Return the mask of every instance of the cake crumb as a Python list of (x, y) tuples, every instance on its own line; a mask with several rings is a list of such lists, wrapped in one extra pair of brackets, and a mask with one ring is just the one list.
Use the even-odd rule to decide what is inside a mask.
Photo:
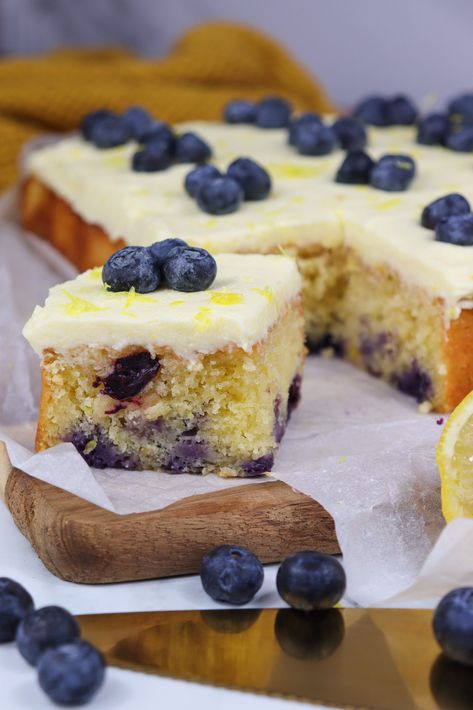
[(432, 403), (428, 401), (424, 401), (418, 405), (418, 412), (424, 414), (431, 412), (433, 408)]

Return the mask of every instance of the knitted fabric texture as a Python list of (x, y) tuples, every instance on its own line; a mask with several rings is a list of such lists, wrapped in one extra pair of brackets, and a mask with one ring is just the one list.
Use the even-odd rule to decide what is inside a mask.
[(251, 29), (227, 23), (210, 23), (193, 28), (182, 37), (167, 57), (157, 60), (146, 60), (121, 49), (63, 50), (39, 57), (10, 59), (0, 62), (0, 190), (14, 182), (18, 174), (18, 154), (25, 141), (41, 133), (69, 131), (76, 128), (81, 117), (88, 112), (101, 107), (120, 111), (138, 103), (163, 120), (173, 122), (194, 119), (219, 120), (226, 101), (235, 98), (258, 99), (265, 95), (276, 94), (289, 99), (297, 110), (331, 111), (333, 106), (322, 88), (276, 42)]

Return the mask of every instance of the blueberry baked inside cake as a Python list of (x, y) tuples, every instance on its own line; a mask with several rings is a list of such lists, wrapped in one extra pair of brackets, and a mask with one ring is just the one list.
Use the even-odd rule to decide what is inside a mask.
[(469, 206), (473, 198), (473, 97), (469, 95), (454, 99), (445, 111), (420, 118), (407, 97), (371, 97), (361, 102), (352, 116), (336, 118), (309, 113), (294, 116), (286, 101), (272, 97), (257, 104), (245, 101), (234, 102), (225, 108), (225, 123), (192, 122), (171, 128), (135, 108), (118, 117), (104, 111), (89, 115), (81, 124), (81, 133), (30, 155), (23, 193), (23, 223), (48, 239), (81, 269), (101, 264), (124, 244), (147, 246), (172, 234), (182, 234), (190, 244), (214, 253), (286, 253), (296, 257), (303, 284), (306, 336), (311, 349), (329, 348), (437, 411), (451, 410), (473, 387), (473, 239), (470, 216), (447, 210), (440, 215), (441, 225), (426, 226), (421, 219), (425, 207), (456, 194)]
[(293, 259), (280, 255), (219, 255), (214, 259), (205, 250), (189, 248), (180, 240), (171, 239), (148, 248), (128, 247), (114, 254), (104, 267), (87, 271), (74, 280), (52, 288), (44, 306), (36, 308), (23, 333), (42, 358), (42, 393), (37, 438), (38, 451), (65, 441), (72, 442), (91, 466), (135, 469), (162, 469), (173, 472), (204, 473), (243, 477), (256, 476), (271, 470), (274, 453), (283, 435), (290, 414), (299, 401), (303, 362), (305, 355), (300, 277)]

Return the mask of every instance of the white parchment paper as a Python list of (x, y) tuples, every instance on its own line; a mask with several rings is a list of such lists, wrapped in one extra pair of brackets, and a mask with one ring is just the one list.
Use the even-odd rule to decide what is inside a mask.
[[(382, 602), (391, 605), (427, 605), (458, 581), (473, 584), (472, 542), (473, 521), (457, 521), (446, 528), (440, 513), (439, 480), (435, 460), (435, 447), (444, 423), (444, 416), (418, 414), (415, 402), (341, 361), (310, 357), (305, 368), (302, 403), (294, 414), (276, 458), (272, 476), (319, 501), (334, 518), (348, 576), (348, 597), (356, 603), (368, 605)], [(39, 397), (39, 360), (21, 336), (21, 327), (36, 304), (43, 301), (50, 286), (73, 275), (75, 270), (40, 240), (25, 234), (16, 224), (15, 193), (0, 198), (0, 378), (0, 439), (6, 442), (12, 463), (26, 472), (120, 514), (161, 508), (188, 496), (214, 491), (230, 486), (247, 486), (249, 496), (256, 479), (231, 481), (212, 476), (196, 476), (90, 469), (70, 444), (62, 444), (46, 452), (33, 454), (34, 421)]]

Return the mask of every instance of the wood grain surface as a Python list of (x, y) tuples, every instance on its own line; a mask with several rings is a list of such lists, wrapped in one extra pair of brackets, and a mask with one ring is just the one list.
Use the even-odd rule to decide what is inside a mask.
[(0, 490), (18, 528), (28, 539), (44, 564), (52, 573), (65, 580), (81, 583), (106, 583), (147, 579), (194, 573), (198, 571), (203, 554), (216, 545), (226, 543), (247, 546), (265, 563), (278, 561), (293, 552), (303, 549), (315, 549), (335, 555), (339, 550), (332, 518), (318, 503), (280, 482), (261, 483), (188, 498), (159, 511), (125, 515), (114, 514), (49, 484), (34, 478), (11, 466), (4, 446), (0, 442)]

